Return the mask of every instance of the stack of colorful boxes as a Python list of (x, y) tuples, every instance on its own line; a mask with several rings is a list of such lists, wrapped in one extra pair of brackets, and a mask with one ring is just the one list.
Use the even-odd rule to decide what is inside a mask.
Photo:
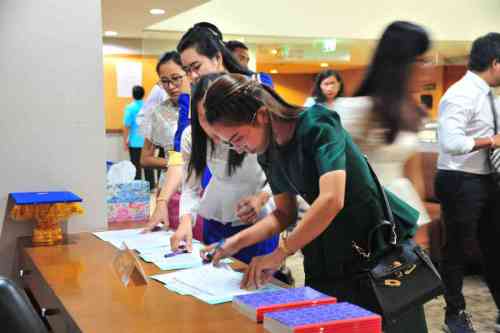
[(129, 221), (146, 221), (149, 217), (150, 195), (149, 184), (147, 181), (135, 180), (127, 183), (113, 184), (107, 184), (107, 217), (109, 223)]

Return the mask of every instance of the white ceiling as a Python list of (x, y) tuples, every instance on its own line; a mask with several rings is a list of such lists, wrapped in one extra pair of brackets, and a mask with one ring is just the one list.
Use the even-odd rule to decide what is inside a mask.
[[(118, 37), (129, 37), (142, 38), (143, 31), (148, 27), (163, 20), (170, 18), (208, 1), (209, 0), (181, 0), (177, 1), (169, 0), (101, 0), (102, 8), (103, 32), (109, 30), (118, 32)], [(149, 11), (154, 8), (163, 9), (167, 12), (163, 15), (159, 16), (150, 15)]]
[[(226, 39), (239, 39), (256, 48), (256, 57), (260, 66), (266, 65), (270, 68), (281, 65), (289, 65), (290, 72), (305, 70), (302, 65), (310, 65), (313, 71), (322, 60), (332, 65), (354, 67), (365, 65), (369, 60), (377, 38), (387, 24), (397, 19), (408, 20), (422, 24), (428, 29), (435, 43), (431, 55), (439, 62), (462, 63), (468, 53), (471, 40), (490, 31), (500, 31), (500, 0), (352, 0), (347, 1), (329, 0), (253, 0), (249, 1), (233, 0), (185, 0), (177, 1), (145, 0), (141, 1), (123, 0), (102, 0), (103, 30), (113, 30), (118, 32), (120, 37), (132, 37), (140, 40), (144, 54), (156, 48), (164, 50), (164, 46), (173, 47), (180, 36), (196, 22), (207, 21), (214, 23), (222, 30)], [(326, 54), (318, 50), (318, 42), (326, 38), (337, 40), (337, 53)], [(153, 16), (148, 12), (152, 8), (161, 8), (167, 12), (162, 16)], [(271, 49), (276, 49), (280, 52), (276, 55), (271, 54)], [(342, 56), (350, 60), (341, 60)]]
[[(387, 24), (394, 20), (408, 20), (419, 23), (427, 27), (435, 40), (473, 40), (478, 36), (490, 31), (500, 31), (500, 0), (376, 0), (307, 0), (253, 0), (249, 1), (235, 0), (102, 0), (103, 30), (117, 31), (121, 37), (137, 37), (142, 38), (145, 30), (153, 30), (175, 32), (184, 32), (195, 23), (201, 21), (214, 22), (225, 34), (276, 38), (281, 37), (296, 37), (314, 38), (327, 37), (357, 39), (376, 39)], [(153, 16), (148, 11), (153, 8), (165, 9), (166, 14), (162, 16)]]
[(426, 26), (435, 40), (473, 40), (478, 36), (490, 31), (500, 31), (500, 0), (392, 0), (307, 0), (253, 0), (249, 1), (235, 0), (212, 0), (149, 27), (148, 29), (168, 31), (185, 31), (196, 22), (203, 21), (214, 22), (224, 33), (243, 35), (301, 37), (315, 38), (324, 37), (359, 39), (376, 39), (386, 25), (395, 20), (409, 20)]

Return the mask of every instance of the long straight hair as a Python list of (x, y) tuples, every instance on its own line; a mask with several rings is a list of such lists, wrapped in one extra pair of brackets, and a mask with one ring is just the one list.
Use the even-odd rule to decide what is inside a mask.
[[(236, 125), (251, 124), (257, 111), (263, 106), (268, 110), (270, 117), (277, 121), (288, 122), (295, 122), (304, 108), (288, 103), (270, 87), (246, 76), (237, 74), (227, 74), (222, 73), (211, 77), (205, 76), (200, 79), (199, 84), (207, 85), (208, 88), (206, 91), (204, 104), (207, 121), (211, 124), (219, 122), (225, 124)], [(229, 168), (235, 168), (234, 161), (229, 160)], [(208, 84), (207, 81), (214, 81)]]
[(219, 29), (213, 24), (206, 22), (201, 22), (196, 24), (185, 33), (180, 40), (177, 46), (177, 51), (180, 53), (189, 48), (195, 48), (196, 52), (210, 59), (212, 59), (219, 54), (221, 55), (223, 64), (226, 70), (231, 73), (237, 73), (252, 76), (254, 73), (242, 66), (234, 56), (232, 52), (228, 49), (223, 41), (223, 36)]
[[(207, 145), (210, 144), (212, 153), (213, 154), (215, 148), (215, 144), (207, 135), (201, 126), (198, 116), (198, 107), (202, 101), (211, 82), (219, 77), (224, 73), (214, 73), (203, 76), (192, 89), (191, 104), (192, 115), (191, 116), (191, 128), (192, 144), (191, 153), (188, 165), (188, 178), (195, 174), (196, 178), (200, 178), (204, 171), (207, 165)], [(240, 154), (233, 150), (229, 150), (227, 159), (228, 159), (227, 175), (231, 176), (242, 163), (245, 157), (245, 154)]]
[[(252, 76), (254, 73), (242, 66), (223, 42), (223, 36), (219, 29), (213, 24), (206, 22), (201, 22), (196, 24), (183, 35), (177, 46), (177, 51), (180, 53), (189, 48), (194, 48), (196, 52), (211, 59), (220, 54), (222, 58), (223, 65), (228, 72)], [(193, 113), (191, 117), (192, 145), (192, 152), (188, 168), (188, 177), (194, 172), (197, 178), (201, 176), (206, 166), (207, 152), (207, 144), (213, 144), (204, 131), (199, 122), (197, 111), (197, 106), (204, 96), (209, 81), (197, 84), (193, 89), (191, 100), (191, 109)], [(239, 154), (235, 151), (229, 151), (228, 156), (228, 175), (232, 175), (236, 169), (242, 164), (245, 154)]]
[[(204, 103), (207, 121), (211, 124), (218, 122), (231, 125), (236, 125), (251, 124), (255, 114), (260, 107), (265, 106), (273, 119), (285, 122), (295, 121), (304, 108), (287, 103), (283, 98), (270, 87), (257, 81), (242, 75), (222, 73), (217, 75), (216, 79), (208, 86)], [(202, 77), (202, 81), (208, 79), (208, 77)]]
[(370, 96), (374, 98), (374, 105), (372, 110), (376, 119), (387, 129), (385, 138), (387, 143), (392, 143), (401, 129), (405, 127), (416, 130), (415, 124), (410, 124), (423, 115), (416, 105), (412, 111), (414, 115), (402, 115), (408, 102), (409, 84), (412, 67), (417, 57), (425, 53), (430, 48), (430, 39), (425, 29), (418, 25), (403, 21), (396, 21), (388, 26), (381, 37), (368, 70), (360, 86), (354, 96)]

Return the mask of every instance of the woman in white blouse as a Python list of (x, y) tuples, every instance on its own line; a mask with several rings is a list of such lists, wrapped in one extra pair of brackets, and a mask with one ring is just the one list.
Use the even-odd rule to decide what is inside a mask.
[[(149, 230), (161, 222), (167, 226), (175, 229), (178, 225), (179, 190), (182, 180), (182, 166), (175, 159), (176, 133), (180, 115), (186, 117), (189, 111), (189, 96), (185, 93), (190, 91), (190, 82), (181, 65), (180, 55), (175, 50), (164, 54), (157, 63), (156, 70), (159, 77), (159, 83), (168, 94), (169, 98), (161, 103), (145, 114), (145, 118), (141, 126), (145, 138), (145, 142), (141, 156), (141, 165), (146, 166), (167, 169), (166, 173), (162, 174), (160, 185), (161, 190), (156, 199), (156, 207), (145, 230)], [(154, 156), (155, 146), (161, 146), (168, 155), (164, 158)], [(199, 234), (201, 238), (201, 228)]]
[[(185, 168), (180, 205), (180, 224), (171, 241), (174, 250), (184, 241), (191, 250), (192, 228), (196, 215), (203, 217), (203, 241), (207, 244), (211, 244), (231, 236), (254, 223), (274, 209), (270, 189), (265, 189), (266, 179), (255, 155), (239, 154), (229, 146), (220, 141), (206, 121), (203, 109), (198, 113), (198, 106), (203, 99), (207, 87), (197, 86), (191, 97), (191, 127), (184, 131), (181, 145)], [(230, 51), (224, 45), (220, 31), (213, 25), (206, 23), (196, 25), (185, 34), (179, 43), (178, 47), (184, 67), (194, 82), (202, 75), (222, 71), (228, 71), (251, 76), (253, 73), (241, 67)], [(241, 250), (234, 257), (248, 264), (254, 256), (271, 253), (278, 245), (278, 237), (274, 236), (262, 242)], [(212, 176), (208, 185), (201, 195), (201, 180), (206, 167), (210, 170)], [(236, 161), (236, 167), (230, 170), (228, 160)]]
[[(408, 22), (395, 22), (386, 29), (380, 41), (368, 70), (360, 87), (353, 98), (338, 98), (333, 109), (339, 113), (343, 125), (366, 155), (383, 185), (420, 212), (418, 224), (422, 225), (430, 222), (430, 218), (423, 204), (419, 193), (423, 194), (423, 178), (418, 161), (417, 151), (419, 143), (417, 135), (421, 117), (426, 115), (416, 104), (411, 95), (413, 91), (419, 91), (422, 84), (416, 71), (422, 72), (427, 67), (420, 58), (428, 49), (430, 45), (429, 37), (423, 28)], [(405, 173), (405, 164), (410, 160), (419, 167), (411, 168), (411, 182)]]

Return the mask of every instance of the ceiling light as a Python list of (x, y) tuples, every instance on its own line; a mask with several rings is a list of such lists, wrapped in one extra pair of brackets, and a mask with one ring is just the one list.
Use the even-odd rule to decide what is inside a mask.
[(113, 37), (118, 35), (119, 34), (115, 31), (106, 31), (105, 30), (104, 35), (108, 37)]
[(277, 74), (278, 72), (278, 70), (276, 69), (271, 69), (270, 72), (272, 74)]
[(151, 9), (150, 12), (150, 14), (155, 15), (161, 15), (165, 14), (165, 10), (156, 8), (155, 9)]
[(320, 63), (320, 67), (323, 67), (324, 68), (329, 66), (329, 64), (327, 63)]
[(276, 55), (278, 52), (278, 50), (276, 49), (271, 49), (270, 53), (274, 55)]

